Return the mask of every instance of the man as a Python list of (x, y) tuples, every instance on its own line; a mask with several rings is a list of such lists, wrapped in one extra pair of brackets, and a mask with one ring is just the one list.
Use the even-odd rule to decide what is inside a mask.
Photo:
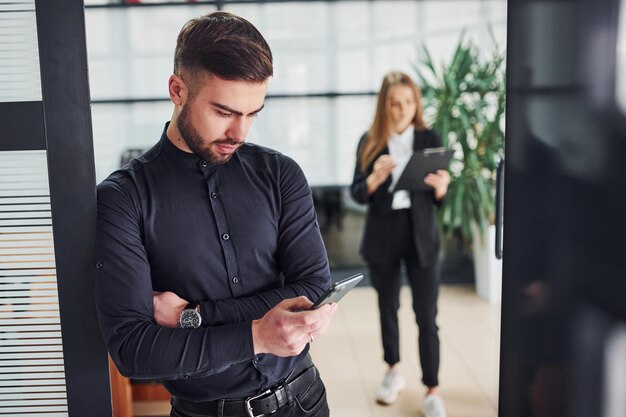
[(310, 189), (297, 163), (275, 151), (245, 143), (246, 135), (255, 117), (262, 110), (269, 77), (273, 74), (271, 48), (250, 22), (231, 14), (218, 12), (188, 22), (179, 33), (175, 54), (174, 73), (169, 80), (169, 94), (175, 110), (158, 144), (98, 185), (98, 216), (96, 297), (101, 327), (108, 349), (120, 372), (129, 377), (159, 379), (172, 394), (172, 417), (226, 416), (275, 416), (328, 416), (325, 388), (308, 354), (308, 345), (326, 331), (337, 305), (306, 311), (330, 284), (328, 262), (316, 220)]

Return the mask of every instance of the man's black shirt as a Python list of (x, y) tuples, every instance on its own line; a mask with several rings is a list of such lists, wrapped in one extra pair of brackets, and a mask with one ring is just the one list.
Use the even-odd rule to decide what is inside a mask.
[[(172, 394), (194, 401), (244, 397), (274, 385), (291, 370), (308, 349), (297, 357), (281, 358), (268, 354), (254, 356), (251, 324), (283, 299), (304, 295), (314, 301), (330, 286), (330, 276), (326, 252), (319, 232), (310, 189), (301, 170), (294, 161), (276, 151), (245, 143), (226, 164), (212, 164), (173, 146), (164, 132), (160, 141), (142, 156), (112, 174), (98, 186), (96, 297), (101, 329), (110, 353), (122, 374), (134, 378), (160, 379)], [(198, 329), (165, 328), (157, 325), (154, 318), (153, 291), (172, 291), (184, 299), (201, 303), (202, 327)]]

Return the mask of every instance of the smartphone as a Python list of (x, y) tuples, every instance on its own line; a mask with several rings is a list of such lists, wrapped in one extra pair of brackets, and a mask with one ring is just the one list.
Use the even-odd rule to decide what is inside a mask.
[(363, 279), (363, 274), (357, 274), (356, 275), (346, 278), (335, 283), (315, 302), (311, 308), (311, 310), (316, 309), (323, 305), (330, 303), (335, 303), (337, 302)]

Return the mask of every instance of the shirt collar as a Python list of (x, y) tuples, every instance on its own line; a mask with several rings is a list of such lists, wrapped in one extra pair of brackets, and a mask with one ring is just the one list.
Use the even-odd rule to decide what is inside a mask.
[(186, 167), (197, 171), (199, 167), (202, 168), (210, 167), (216, 164), (207, 161), (203, 161), (201, 157), (194, 153), (187, 152), (175, 146), (167, 136), (167, 130), (170, 122), (166, 122), (160, 141), (160, 145), (164, 153), (174, 161), (183, 165)]
[(390, 138), (390, 143), (393, 142), (401, 144), (405, 147), (409, 146), (412, 150), (413, 145), (414, 129), (412, 125), (409, 125), (403, 132), (399, 133), (393, 132)]

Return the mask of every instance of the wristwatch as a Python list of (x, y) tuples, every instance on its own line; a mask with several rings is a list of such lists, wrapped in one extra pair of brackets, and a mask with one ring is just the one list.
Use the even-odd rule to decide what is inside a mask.
[(202, 320), (201, 316), (199, 312), (199, 305), (196, 303), (188, 303), (181, 313), (179, 319), (179, 324), (181, 328), (196, 328), (200, 327)]

